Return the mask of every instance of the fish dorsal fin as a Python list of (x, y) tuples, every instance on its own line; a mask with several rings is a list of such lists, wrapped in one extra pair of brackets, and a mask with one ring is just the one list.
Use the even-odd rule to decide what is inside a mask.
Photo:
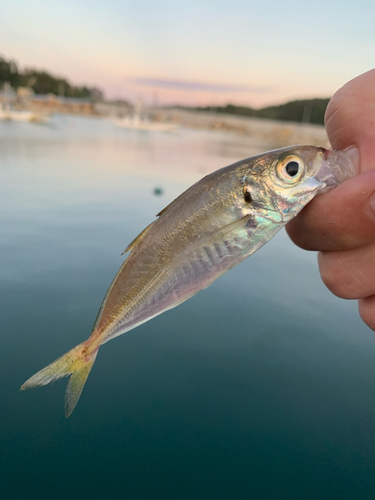
[(155, 221), (154, 221), (146, 227), (134, 240), (130, 243), (122, 253), (121, 255), (130, 251), (134, 250), (135, 247), (141, 242), (148, 231), (152, 225)]
[[(182, 198), (187, 196), (195, 187), (197, 183), (196, 183), (192, 185), (192, 186), (182, 193), (169, 204), (156, 215), (158, 217), (159, 217), (165, 213), (168, 209)], [(202, 180), (206, 178), (204, 176), (204, 178)]]
[[(180, 195), (157, 214), (156, 217), (160, 217), (163, 214), (178, 200), (182, 195)], [(186, 193), (181, 193), (184, 194)]]
[(157, 214), (156, 217), (159, 217), (168, 210), (170, 206), (174, 203), (175, 200), (174, 200)]
[[(201, 179), (195, 183), (182, 193), (163, 209), (155, 216), (159, 217), (163, 215), (173, 206), (184, 200), (188, 202), (189, 198), (194, 194), (198, 185), (204, 185), (205, 181), (209, 178), (218, 175), (216, 174), (225, 171), (229, 168), (224, 166), (224, 168), (212, 173), (205, 176)], [(203, 189), (204, 192), (207, 189)]]
[[(122, 253), (121, 255), (128, 252), (128, 251), (132, 251), (142, 240), (143, 238), (146, 234), (151, 226), (155, 221), (154, 221), (144, 229), (127, 247)], [(155, 216), (159, 217), (163, 214), (178, 200), (187, 192), (185, 192), (180, 195), (163, 209)]]

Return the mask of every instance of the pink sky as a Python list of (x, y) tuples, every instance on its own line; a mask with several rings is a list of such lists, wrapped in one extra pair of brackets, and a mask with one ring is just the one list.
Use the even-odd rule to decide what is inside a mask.
[(152, 102), (156, 95), (160, 104), (213, 105), (232, 103), (258, 107), (297, 98), (328, 97), (347, 81), (375, 66), (375, 31), (373, 25), (375, 14), (375, 3), (368, 0), (358, 0), (354, 7), (338, 0), (326, 1), (316, 0), (313, 5), (302, 8), (300, 2), (289, 0), (281, 3), (271, 0), (255, 4), (238, 0), (229, 3), (222, 0), (185, 2), (165, 0), (153, 3), (146, 1), (108, 0), (104, 3), (97, 0), (58, 0), (51, 2), (44, 0), (14, 0), (6, 4), (5, 14), (0, 17), (0, 48), (5, 57), (16, 57), (21, 67), (32, 66), (66, 77), (74, 84), (102, 87), (108, 98), (121, 98), (133, 100), (140, 96), (146, 101)]

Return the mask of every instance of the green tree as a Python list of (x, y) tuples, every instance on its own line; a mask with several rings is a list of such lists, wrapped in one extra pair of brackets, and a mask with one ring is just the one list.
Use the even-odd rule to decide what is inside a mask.
[(4, 56), (0, 56), (0, 87), (7, 81), (15, 89), (21, 86), (31, 87), (36, 94), (45, 94), (52, 93), (59, 96), (71, 97), (100, 100), (104, 98), (101, 90), (96, 88), (90, 88), (86, 86), (74, 86), (65, 78), (52, 75), (45, 71), (41, 71), (31, 68), (21, 71), (18, 70), (17, 63), (11, 59), (7, 60)]
[[(215, 110), (218, 113), (222, 113), (240, 116), (265, 118), (269, 119), (278, 120), (300, 122), (319, 124), (324, 124), (324, 116), (326, 108), (330, 99), (326, 98), (323, 99), (312, 99), (291, 101), (281, 105), (271, 106), (259, 109), (243, 106), (237, 106), (230, 104), (223, 107), (216, 107)], [(197, 110), (206, 111), (213, 111), (209, 106), (204, 108), (196, 108)]]
[(9, 82), (12, 87), (17, 87), (20, 82), (20, 76), (16, 62), (12, 60), (7, 61), (4, 57), (0, 56), (0, 85), (2, 86), (5, 82)]

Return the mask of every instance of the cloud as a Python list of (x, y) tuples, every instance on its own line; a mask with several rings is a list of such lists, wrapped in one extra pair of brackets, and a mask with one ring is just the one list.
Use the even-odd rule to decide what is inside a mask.
[(180, 90), (195, 92), (208, 91), (222, 93), (231, 93), (236, 92), (241, 93), (263, 93), (272, 92), (274, 89), (264, 86), (260, 87), (256, 86), (236, 85), (215, 84), (182, 80), (176, 80), (140, 77), (128, 79), (130, 83), (142, 86), (157, 88)]

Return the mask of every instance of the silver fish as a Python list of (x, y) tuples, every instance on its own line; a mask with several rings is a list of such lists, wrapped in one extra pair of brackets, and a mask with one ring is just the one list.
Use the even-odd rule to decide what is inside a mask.
[(134, 328), (156, 316), (180, 304), (208, 286), (219, 277), (241, 262), (261, 247), (303, 208), (315, 195), (331, 189), (354, 174), (354, 169), (348, 156), (339, 150), (335, 152), (312, 146), (295, 146), (272, 151), (240, 161), (206, 176), (191, 187), (158, 214), (157, 218), (126, 248), (125, 252), (131, 252), (117, 273), (105, 296), (90, 337), (54, 362), (34, 375), (21, 386), (22, 390), (48, 384), (71, 374), (65, 394), (65, 413), (68, 417), (75, 408), (100, 346), (106, 342)]

